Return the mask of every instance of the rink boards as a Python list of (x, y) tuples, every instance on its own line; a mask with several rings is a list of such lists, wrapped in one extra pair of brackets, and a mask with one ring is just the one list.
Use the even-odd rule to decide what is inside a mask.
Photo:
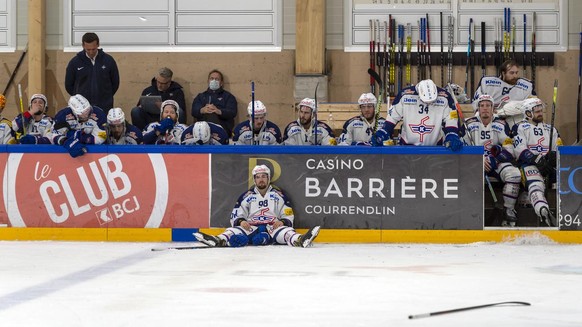
[(582, 166), (579, 147), (560, 147), (558, 188), (560, 228), (521, 230), (484, 230), (484, 196), (481, 147), (466, 147), (458, 154), (439, 147), (391, 147), (381, 148), (359, 147), (209, 146), (195, 147), (173, 146), (90, 146), (87, 155), (73, 159), (61, 147), (16, 145), (4, 147), (0, 153), (0, 164), (3, 182), (0, 212), (0, 240), (164, 241), (192, 241), (192, 232), (199, 229), (215, 234), (229, 225), (230, 211), (236, 200), (252, 183), (250, 172), (256, 164), (266, 164), (272, 169), (272, 182), (285, 191), (295, 211), (295, 226), (301, 231), (315, 225), (322, 225), (321, 242), (399, 242), (462, 243), (481, 241), (499, 241), (523, 233), (541, 233), (559, 242), (580, 243), (582, 235), (572, 231), (581, 229), (577, 210), (582, 204), (582, 182), (578, 176)]

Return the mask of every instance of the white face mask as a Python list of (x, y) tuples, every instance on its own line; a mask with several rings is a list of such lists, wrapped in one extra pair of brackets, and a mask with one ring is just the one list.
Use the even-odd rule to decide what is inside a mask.
[(220, 87), (220, 82), (217, 80), (210, 80), (209, 83), (209, 88), (214, 91), (219, 89)]

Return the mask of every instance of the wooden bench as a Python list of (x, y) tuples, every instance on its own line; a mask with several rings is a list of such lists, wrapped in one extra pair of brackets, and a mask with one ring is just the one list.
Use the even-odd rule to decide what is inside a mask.
[[(351, 118), (360, 114), (360, 111), (357, 103), (318, 103), (318, 120), (325, 122), (332, 128), (338, 136), (341, 131), (344, 123)], [(474, 116), (474, 112), (471, 104), (461, 104), (461, 106), (464, 118), (468, 118)], [(385, 118), (387, 113), (387, 105), (382, 103), (381, 110), (381, 116)]]

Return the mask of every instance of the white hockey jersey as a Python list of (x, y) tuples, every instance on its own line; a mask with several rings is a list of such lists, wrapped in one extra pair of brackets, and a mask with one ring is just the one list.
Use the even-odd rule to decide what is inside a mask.
[(265, 121), (260, 130), (258, 134), (254, 135), (251, 129), (250, 121), (246, 120), (238, 124), (234, 129), (233, 142), (236, 145), (253, 145), (253, 137), (258, 145), (277, 145), (281, 143), (281, 133), (279, 127), (271, 121)]
[(282, 192), (269, 184), (268, 190), (263, 197), (255, 187), (254, 187), (243, 193), (239, 198), (232, 211), (230, 221), (232, 226), (238, 226), (242, 220), (246, 220), (249, 224), (254, 226), (258, 225), (271, 224), (277, 219), (281, 221), (287, 226), (292, 227), (294, 220), (294, 213), (288, 200)]
[(50, 138), (53, 144), (63, 144), (69, 131), (77, 131), (81, 130), (86, 134), (91, 134), (94, 138), (94, 144), (103, 144), (106, 140), (106, 133), (105, 129), (106, 123), (106, 115), (100, 107), (93, 106), (92, 111), (87, 121), (80, 123), (72, 111), (71, 108), (67, 107), (61, 110), (55, 115), (53, 127)]
[[(300, 123), (298, 119), (297, 121), (291, 122), (285, 129), (283, 140), (283, 145), (315, 145), (315, 130), (312, 123), (307, 131)], [(332, 130), (325, 122), (318, 122), (317, 127), (317, 145), (336, 145), (336, 141)]]
[(9, 120), (2, 117), (0, 117), (0, 144), (15, 144), (16, 142), (12, 128), (12, 124)]
[(143, 133), (143, 140), (144, 144), (159, 144), (174, 145), (181, 144), (181, 138), (182, 134), (188, 127), (187, 125), (179, 123), (175, 124), (174, 126), (168, 133), (157, 135), (156, 134), (155, 128), (161, 124), (158, 122), (154, 122), (147, 125)]
[(53, 124), (54, 124), (53, 120), (50, 116), (42, 115), (42, 117), (38, 122), (32, 119), (27, 123), (26, 128), (24, 132), (22, 115), (17, 115), (12, 122), (12, 128), (15, 133), (25, 134), (34, 135), (37, 137), (37, 144), (51, 144), (50, 138), (52, 135)]
[(485, 154), (489, 155), (490, 153), (491, 146), (496, 145), (500, 145), (502, 146), (511, 153), (513, 153), (513, 149), (512, 140), (509, 135), (510, 131), (506, 122), (496, 116), (486, 127), (480, 120), (479, 116), (476, 116), (466, 119), (466, 126), (467, 130), (463, 139), (466, 145), (480, 145), (484, 146)]
[(550, 133), (551, 125), (546, 123), (540, 123), (536, 125), (528, 121), (524, 121), (514, 126), (514, 136), (513, 140), (514, 150), (514, 156), (519, 160), (523, 158), (522, 156), (525, 150), (529, 150), (535, 155), (548, 153), (550, 151), (556, 151), (557, 146), (564, 145), (555, 127), (554, 128), (552, 136), (552, 149), (549, 149)]
[(386, 119), (386, 124), (392, 124), (393, 128), (398, 122), (402, 121), (402, 125), (400, 139), (400, 144), (405, 145), (415, 145), (432, 146), (440, 144), (444, 135), (449, 132), (458, 133), (458, 115), (451, 95), (443, 89), (438, 88), (438, 97), (434, 102), (427, 104), (421, 101), (413, 85), (401, 91), (394, 101), (388, 111), (388, 115)]
[[(534, 90), (534, 86), (532, 82), (524, 78), (519, 78), (514, 86), (509, 84), (498, 77), (492, 76), (485, 76), (480, 79), (479, 85), (474, 95), (473, 100), (475, 100), (482, 94), (488, 94), (493, 98), (495, 110), (501, 106), (501, 105), (510, 101), (519, 101), (524, 100), (533, 95), (535, 95)], [(476, 102), (473, 101), (473, 108), (475, 109)]]
[[(368, 122), (364, 117), (360, 115), (350, 119), (344, 123), (343, 130), (338, 141), (338, 145), (370, 145), (371, 138), (374, 134), (375, 120), (372, 120), (372, 122)], [(378, 120), (378, 129), (382, 127), (385, 121), (381, 116)]]

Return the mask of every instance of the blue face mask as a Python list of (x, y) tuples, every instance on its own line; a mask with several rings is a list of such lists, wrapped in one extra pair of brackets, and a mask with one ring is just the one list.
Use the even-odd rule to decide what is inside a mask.
[(209, 88), (214, 91), (218, 90), (220, 87), (220, 82), (217, 80), (210, 80), (209, 83)]

